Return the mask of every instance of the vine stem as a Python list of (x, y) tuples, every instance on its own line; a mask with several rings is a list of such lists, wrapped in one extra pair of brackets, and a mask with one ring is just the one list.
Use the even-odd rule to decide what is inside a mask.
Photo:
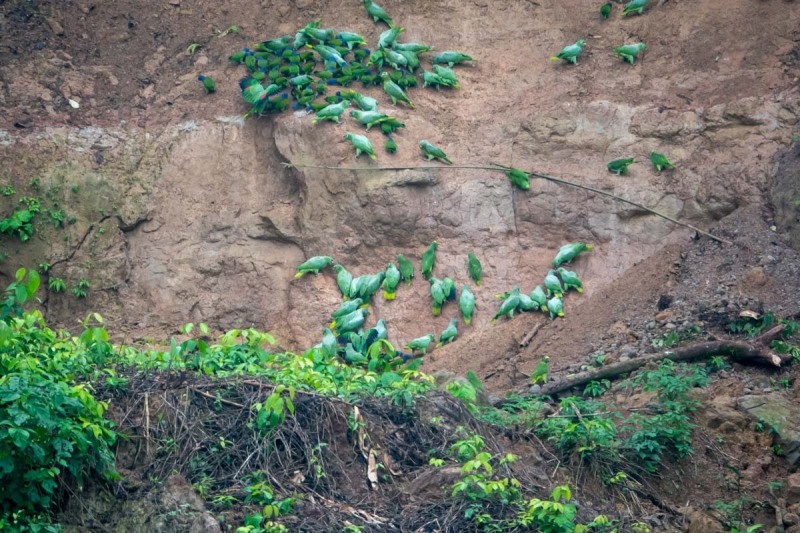
[[(451, 165), (447, 166), (435, 165), (406, 166), (388, 167), (383, 166), (375, 167), (353, 167), (318, 165), (311, 165), (296, 163), (281, 163), (285, 168), (303, 168), (361, 172), (366, 171), (434, 170), (466, 169), (491, 171), (504, 173), (513, 167), (506, 166), (494, 163), (490, 165)], [(733, 244), (732, 242), (713, 235), (690, 224), (676, 219), (647, 207), (641, 204), (613, 194), (592, 187), (533, 171), (527, 172), (529, 176), (559, 184), (585, 190), (624, 203), (634, 206), (675, 224), (689, 228), (715, 241), (725, 244)]]

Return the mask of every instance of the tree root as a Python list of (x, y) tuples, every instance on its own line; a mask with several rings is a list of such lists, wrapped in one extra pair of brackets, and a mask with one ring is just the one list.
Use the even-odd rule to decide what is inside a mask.
[(716, 356), (725, 356), (734, 361), (749, 364), (778, 367), (786, 361), (769, 349), (770, 342), (780, 336), (785, 329), (785, 325), (780, 325), (771, 329), (752, 341), (748, 342), (736, 341), (714, 341), (700, 343), (609, 365), (596, 370), (584, 372), (549, 383), (542, 387), (541, 395), (555, 395), (575, 387), (586, 385), (590, 382), (605, 379), (611, 379), (636, 370), (652, 362), (656, 362), (666, 359), (674, 361), (694, 361), (706, 359)]

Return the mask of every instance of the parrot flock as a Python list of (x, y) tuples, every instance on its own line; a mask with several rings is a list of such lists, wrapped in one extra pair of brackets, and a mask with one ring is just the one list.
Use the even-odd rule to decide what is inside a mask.
[[(239, 50), (230, 55), (229, 61), (246, 66), (247, 74), (239, 83), (243, 100), (250, 106), (245, 116), (279, 113), (289, 109), (314, 113), (313, 124), (329, 121), (341, 124), (348, 114), (360, 126), (368, 131), (377, 126), (386, 137), (383, 144), (385, 151), (390, 154), (397, 153), (398, 145), (393, 135), (406, 125), (391, 114), (378, 109), (379, 101), (350, 87), (360, 82), (362, 91), (379, 85), (392, 104), (415, 108), (408, 91), (419, 85), (421, 74), (423, 87), (459, 89), (460, 85), (454, 66), (474, 61), (468, 54), (450, 50), (440, 52), (430, 58), (431, 70), (424, 70), (420, 56), (432, 50), (430, 45), (410, 42), (398, 42), (405, 29), (393, 23), (391, 16), (373, 0), (362, 0), (366, 13), (375, 23), (385, 23), (389, 27), (378, 36), (376, 49), (370, 50), (364, 37), (355, 33), (321, 27), (321, 19), (312, 21), (292, 35), (286, 35)], [(353, 146), (357, 159), (362, 153), (376, 161), (375, 150), (368, 136), (346, 132), (343, 138)], [(453, 164), (443, 150), (425, 139), (417, 143), (423, 158)], [(215, 92), (214, 80), (205, 76), (199, 76), (207, 93)]]
[[(455, 341), (458, 335), (459, 314), (465, 325), (471, 325), (476, 307), (475, 295), (467, 284), (463, 284), (459, 295), (455, 281), (448, 276), (441, 279), (434, 276), (438, 243), (433, 240), (421, 255), (420, 271), (429, 284), (433, 316), (439, 316), (448, 302), (457, 302), (458, 314), (451, 317), (447, 326), (437, 337), (432, 333), (408, 341), (403, 346), (409, 353), (391, 350), (384, 344), (372, 349), (374, 344), (388, 337), (385, 320), (380, 318), (372, 329), (364, 329), (372, 298), (382, 288), (384, 300), (394, 301), (401, 283), (411, 284), (415, 276), (414, 263), (402, 254), (397, 255), (397, 262), (389, 262), (383, 272), (354, 276), (331, 256), (312, 256), (297, 267), (295, 278), (299, 279), (308, 274), (319, 274), (329, 267), (335, 275), (336, 283), (342, 297), (342, 303), (330, 314), (331, 322), (323, 331), (323, 341), (314, 348), (329, 357), (341, 357), (346, 363), (373, 366), (379, 364), (403, 364), (412, 359), (419, 359), (430, 350)], [(569, 290), (584, 291), (579, 275), (561, 266), (570, 263), (582, 253), (593, 250), (591, 245), (581, 242), (573, 242), (561, 246), (542, 285), (537, 285), (529, 294), (521, 292), (518, 286), (497, 298), (504, 299), (491, 322), (503, 316), (513, 318), (515, 312), (545, 312), (553, 319), (563, 315), (563, 297)], [(477, 256), (470, 252), (466, 256), (465, 273), (479, 287), (483, 276), (483, 268)]]
[[(579, 56), (583, 53), (586, 42), (583, 38), (566, 46), (557, 54), (550, 57), (552, 61), (562, 61), (566, 64), (577, 65)], [(623, 44), (614, 48), (613, 53), (624, 62), (632, 64), (647, 48), (645, 43), (637, 42)], [(650, 0), (630, 0), (623, 8), (621, 14), (622, 18), (634, 14), (643, 15)], [(607, 163), (607, 169), (618, 176), (627, 174), (628, 166), (637, 162), (632, 158), (620, 158)], [(527, 174), (517, 169), (509, 169), (507, 175), (514, 185), (527, 191), (529, 187)], [(650, 156), (652, 162), (658, 173), (665, 169), (674, 169), (675, 167), (665, 155), (653, 151)], [(600, 16), (604, 19), (609, 19), (613, 11), (614, 3), (606, 0), (599, 8)]]

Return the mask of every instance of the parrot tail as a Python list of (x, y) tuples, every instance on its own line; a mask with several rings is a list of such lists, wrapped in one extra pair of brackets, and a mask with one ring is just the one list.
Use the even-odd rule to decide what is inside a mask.
[(441, 347), (443, 344), (442, 342), (438, 342), (435, 346), (437, 348)]
[(453, 163), (450, 159), (446, 158), (443, 158), (443, 161), (448, 164), (452, 165)]
[(476, 285), (479, 286), (480, 286), (480, 280), (476, 280)]
[(433, 306), (432, 309), (433, 316), (439, 316), (441, 312), (441, 307), (437, 307)]
[(384, 291), (384, 296), (385, 300), (395, 300), (396, 296), (396, 292), (392, 292)]
[(563, 312), (564, 311), (558, 313), (559, 318), (560, 317), (564, 317), (565, 316)]
[(578, 287), (576, 288), (577, 292), (582, 293), (583, 291), (584, 290), (580, 287)]
[(297, 272), (294, 277), (296, 279), (298, 279), (302, 277), (305, 273), (304, 271), (302, 272)]
[(335, 319), (329, 326), (329, 329), (333, 330), (334, 328), (335, 330), (336, 321)]
[(547, 312), (547, 307), (546, 305), (542, 305), (540, 309), (543, 312)]
[(466, 325), (470, 325), (472, 320), (471, 317), (464, 317), (464, 321)]
[(592, 251), (594, 249), (593, 245), (586, 245), (586, 250), (588, 251)]
[(373, 160), (377, 160), (377, 157), (373, 154), (369, 154), (370, 159)]
[(349, 300), (350, 299), (348, 295), (344, 295), (343, 293), (342, 298), (343, 296), (343, 301), (345, 301), (345, 302)]
[(552, 61), (557, 61), (560, 59), (556, 56), (551, 56), (549, 59)]
[(369, 308), (369, 303), (366, 303), (359, 306), (359, 309), (365, 309)]

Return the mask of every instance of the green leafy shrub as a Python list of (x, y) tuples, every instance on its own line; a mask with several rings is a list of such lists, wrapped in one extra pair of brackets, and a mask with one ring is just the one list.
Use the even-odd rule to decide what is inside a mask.
[(73, 295), (77, 298), (82, 299), (88, 297), (88, 291), (91, 287), (90, 282), (86, 278), (82, 278), (76, 285), (72, 290)]
[(28, 241), (33, 234), (33, 228), (32, 223), (35, 213), (27, 209), (14, 210), (10, 217), (4, 219), (0, 219), (0, 233), (17, 236), (23, 242)]
[(61, 278), (53, 277), (48, 280), (48, 285), (49, 289), (55, 293), (63, 293), (66, 289), (66, 285), (65, 281)]

